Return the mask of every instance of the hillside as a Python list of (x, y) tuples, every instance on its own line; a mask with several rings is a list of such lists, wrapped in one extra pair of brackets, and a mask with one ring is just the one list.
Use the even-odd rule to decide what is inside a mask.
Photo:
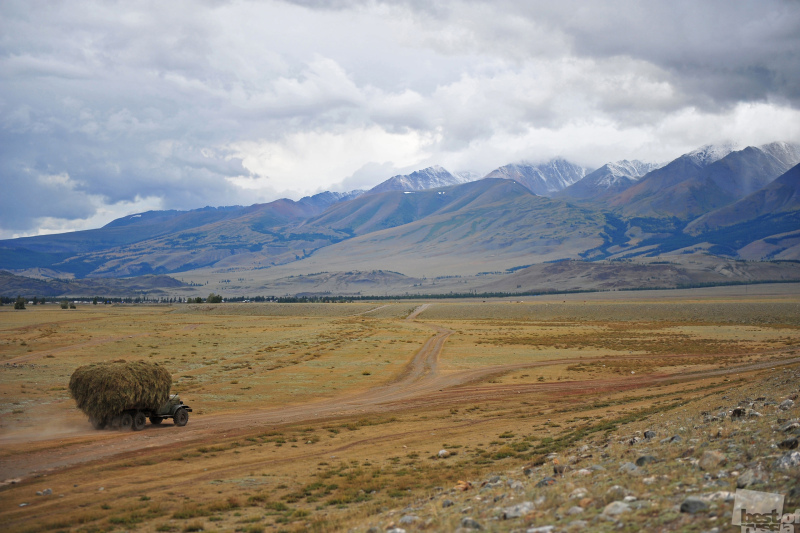
[(225, 262), (236, 255), (235, 262), (257, 267), (295, 260), (308, 251), (344, 239), (346, 235), (329, 232), (318, 234), (284, 232), (284, 228), (321, 212), (331, 205), (358, 195), (358, 193), (333, 193), (325, 192), (296, 202), (286, 199), (246, 207), (208, 208), (186, 212), (150, 212), (118, 219), (98, 230), (0, 241), (0, 268), (19, 270), (37, 267), (80, 277), (114, 277), (176, 272)]
[(261, 268), (296, 260), (316, 249), (344, 239), (347, 235), (332, 231), (317, 232), (292, 231), (291, 225), (302, 220), (309, 212), (303, 205), (288, 200), (280, 200), (270, 204), (258, 205), (243, 210), (234, 218), (138, 242), (133, 245), (77, 255), (53, 266), (68, 271), (89, 271), (92, 277), (113, 277), (184, 271), (211, 265), (221, 268), (232, 266), (248, 268)]
[(80, 296), (85, 297), (99, 296), (106, 297), (126, 297), (146, 295), (151, 298), (170, 295), (174, 295), (182, 289), (191, 290), (188, 285), (168, 276), (162, 275), (122, 279), (44, 280), (14, 275), (6, 271), (0, 271), (0, 295), (11, 297), (18, 295), (23, 295), (31, 299), (33, 296), (44, 297)]
[(536, 196), (517, 183), (507, 180), (487, 179), (453, 188), (432, 191), (443, 198), (435, 210), (423, 218), (390, 228), (372, 231), (318, 250), (314, 254), (291, 266), (292, 270), (302, 273), (330, 270), (375, 270), (389, 268), (410, 276), (460, 274), (509, 268), (537, 261), (560, 259), (568, 257), (579, 258), (582, 253), (602, 246), (607, 239), (603, 235), (608, 219), (602, 214), (576, 207), (562, 201)]
[(741, 258), (758, 260), (765, 258), (800, 260), (800, 190), (800, 166), (799, 164), (765, 187), (734, 203), (703, 216), (687, 225), (685, 233), (696, 236), (714, 232), (720, 233), (740, 228), (746, 232), (750, 238), (737, 252)]
[(609, 199), (608, 203), (613, 207), (619, 208), (624, 215), (631, 216), (656, 216), (673, 215), (682, 218), (686, 217), (685, 208), (681, 205), (671, 205), (672, 197), (662, 198), (662, 193), (687, 181), (691, 182), (699, 179), (704, 168), (733, 151), (727, 147), (715, 147), (710, 145), (684, 155), (672, 161), (666, 165), (647, 174), (638, 182), (621, 193)]
[[(334, 204), (358, 196), (360, 190), (349, 193), (336, 193), (326, 192), (296, 201), (283, 199), (265, 204), (214, 208), (210, 207), (189, 211), (153, 211), (123, 217), (97, 229), (0, 241), (0, 268), (19, 270), (34, 268), (51, 268), (67, 277), (101, 276), (110, 274), (123, 276), (176, 271), (187, 265), (204, 266), (222, 259), (228, 255), (262, 246), (265, 240), (262, 232), (313, 216)], [(307, 240), (301, 238), (296, 246), (286, 247), (289, 251), (281, 255), (294, 258), (296, 249), (302, 250)], [(122, 256), (128, 257), (131, 266), (119, 268)]]
[(686, 232), (693, 235), (737, 224), (749, 220), (772, 214), (789, 213), (800, 210), (800, 165), (796, 165), (771, 183), (736, 202), (700, 217), (687, 225)]
[(737, 151), (728, 151), (728, 147), (710, 147), (684, 155), (668, 164), (647, 174), (638, 182), (609, 200), (609, 204), (619, 210), (624, 216), (673, 217), (688, 221), (733, 202), (765, 186), (800, 161), (800, 146), (783, 143), (773, 143), (762, 147), (750, 147)]
[[(0, 268), (17, 269), (36, 267), (48, 267), (81, 253), (87, 253), (124, 246), (165, 235), (198, 227), (236, 216), (242, 208), (237, 206), (229, 208), (205, 208), (187, 212), (173, 211), (147, 212), (118, 219), (101, 228), (67, 233), (14, 239), (0, 241)], [(69, 272), (82, 277), (92, 270), (75, 270)]]
[(793, 263), (768, 263), (727, 260), (708, 256), (693, 256), (690, 261), (675, 257), (668, 260), (646, 260), (634, 262), (618, 261), (587, 262), (583, 261), (566, 261), (533, 265), (510, 274), (476, 288), (476, 292), (517, 292), (523, 288), (527, 291), (568, 290), (615, 290), (648, 287), (668, 288), (729, 283), (752, 283), (764, 281), (800, 281), (800, 269)]
[(319, 216), (306, 217), (315, 211), (303, 203), (284, 200), (237, 209), (235, 215), (201, 226), (141, 240), (125, 246), (110, 247), (87, 253), (79, 253), (45, 266), (55, 270), (99, 277), (133, 276), (146, 274), (179, 272), (212, 266), (221, 271), (234, 271), (267, 268), (300, 260), (320, 249), (353, 237), (405, 225), (435, 215), (445, 216), (466, 206), (510, 201), (520, 194), (532, 196), (525, 188), (506, 180), (482, 180), (448, 188), (413, 192), (397, 191), (362, 195), (350, 200), (336, 203)]
[[(308, 259), (292, 264), (247, 274), (247, 278), (239, 281), (218, 283), (213, 272), (207, 270), (187, 273), (185, 277), (199, 283), (209, 281), (210, 285), (203, 285), (204, 297), (210, 290), (230, 296), (275, 295), (292, 295), (313, 297), (338, 296), (366, 296), (445, 295), (546, 293), (553, 291), (609, 291), (648, 288), (672, 288), (771, 282), (800, 282), (800, 270), (797, 263), (788, 261), (748, 262), (697, 254), (593, 262), (569, 260), (518, 266), (500, 270), (463, 274), (461, 269), (452, 269), (448, 275), (438, 275), (435, 261), (428, 264), (430, 272), (421, 275), (411, 276), (388, 270), (339, 270), (339, 265), (330, 264), (331, 270), (303, 273), (312, 265), (321, 265)], [(402, 256), (395, 263), (396, 267), (411, 270), (405, 262), (406, 258)], [(354, 264), (367, 264), (356, 260)]]
[(390, 191), (364, 195), (352, 201), (339, 204), (332, 207), (319, 216), (310, 218), (300, 226), (306, 228), (326, 228), (355, 236), (403, 225), (431, 215), (454, 203), (467, 201), (491, 187), (491, 183), (485, 180), (441, 189), (417, 191)]

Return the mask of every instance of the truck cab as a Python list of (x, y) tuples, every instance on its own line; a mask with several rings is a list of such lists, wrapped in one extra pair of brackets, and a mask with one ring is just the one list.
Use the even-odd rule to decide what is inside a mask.
[(188, 413), (192, 412), (192, 408), (184, 404), (178, 394), (172, 394), (166, 403), (160, 407), (157, 411), (149, 413), (149, 419), (152, 424), (160, 424), (165, 418), (172, 418), (176, 426), (185, 426), (189, 417)]

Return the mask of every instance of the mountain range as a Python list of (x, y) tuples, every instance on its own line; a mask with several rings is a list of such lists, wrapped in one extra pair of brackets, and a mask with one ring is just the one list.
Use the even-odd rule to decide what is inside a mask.
[(478, 180), (474, 174), (452, 173), (438, 165), (391, 178), (368, 191), (325, 192), (296, 201), (285, 199), (250, 206), (210, 207), (189, 211), (153, 211), (120, 218), (99, 229), (0, 241), (0, 268), (24, 275), (61, 278), (114, 278), (164, 273), (196, 282), (248, 278), (250, 290), (276, 279), (319, 272), (388, 271), (417, 279), (514, 272), (553, 260), (620, 261), (666, 256), (682, 258), (695, 254), (729, 260), (800, 260), (800, 145), (778, 142), (757, 147), (705, 146), (662, 165), (632, 160), (612, 162), (592, 170), (559, 158), (539, 164), (518, 163), (502, 166)]
[(609, 199), (609, 205), (627, 216), (653, 216), (668, 217), (675, 216), (683, 220), (694, 218), (731, 203), (765, 186), (800, 161), (800, 146), (786, 143), (773, 143), (759, 147), (748, 147), (738, 151), (725, 147), (705, 147), (682, 156), (662, 167), (652, 171), (630, 187)]

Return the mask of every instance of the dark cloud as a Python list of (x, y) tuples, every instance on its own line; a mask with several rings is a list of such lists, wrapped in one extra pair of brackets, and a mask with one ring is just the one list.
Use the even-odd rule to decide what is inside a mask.
[[(528, 54), (539, 56), (548, 51), (542, 49), (541, 37), (558, 44), (551, 49), (549, 55), (568, 53), (579, 57), (610, 58), (620, 56), (638, 59), (663, 69), (670, 74), (668, 80), (678, 86), (693, 103), (711, 106), (772, 98), (785, 99), (797, 107), (800, 103), (800, 4), (794, 0), (730, 2), (725, 0), (698, 1), (641, 2), (642, 1), (612, 0), (603, 2), (565, 0), (557, 3), (544, 1), (516, 2), (511, 0), (491, 3), (500, 15), (484, 23), (476, 22), (473, 35), (478, 36), (480, 46), (489, 46), (498, 53), (515, 54), (518, 58)], [(464, 20), (455, 5), (482, 5), (474, 2), (450, 4), (455, 7), (448, 14), (448, 20)], [(503, 21), (510, 18), (519, 22), (513, 26)]]
[(677, 2), (641, 4), (619, 2), (607, 13), (600, 13), (596, 10), (576, 7), (575, 14), (564, 22), (578, 54), (592, 56), (628, 55), (658, 65), (672, 74), (670, 79), (694, 100), (710, 106), (739, 102), (780, 98), (791, 101), (794, 106), (800, 104), (800, 57), (796, 52), (800, 47), (800, 4), (794, 1), (756, 1), (734, 2), (720, 1), (696, 2), (683, 0)]

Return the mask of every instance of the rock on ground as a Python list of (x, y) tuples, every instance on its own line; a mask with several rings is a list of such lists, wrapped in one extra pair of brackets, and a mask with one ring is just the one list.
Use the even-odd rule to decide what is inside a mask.
[(464, 517), (461, 521), (461, 527), (469, 529), (478, 530), (482, 530), (483, 528), (481, 524), (472, 518), (468, 517)]
[(695, 497), (688, 497), (683, 502), (680, 507), (680, 512), (684, 513), (695, 514), (695, 513), (707, 511), (709, 508), (708, 504), (703, 500), (699, 498)]
[(602, 513), (607, 516), (615, 516), (631, 511), (631, 506), (623, 501), (618, 501), (607, 504)]
[(709, 471), (727, 463), (727, 458), (723, 453), (717, 450), (709, 450), (704, 452), (699, 461), (698, 466), (703, 470)]
[(531, 512), (534, 508), (534, 504), (530, 501), (526, 501), (519, 504), (509, 507), (502, 509), (502, 517), (505, 519), (513, 519), (521, 517)]

